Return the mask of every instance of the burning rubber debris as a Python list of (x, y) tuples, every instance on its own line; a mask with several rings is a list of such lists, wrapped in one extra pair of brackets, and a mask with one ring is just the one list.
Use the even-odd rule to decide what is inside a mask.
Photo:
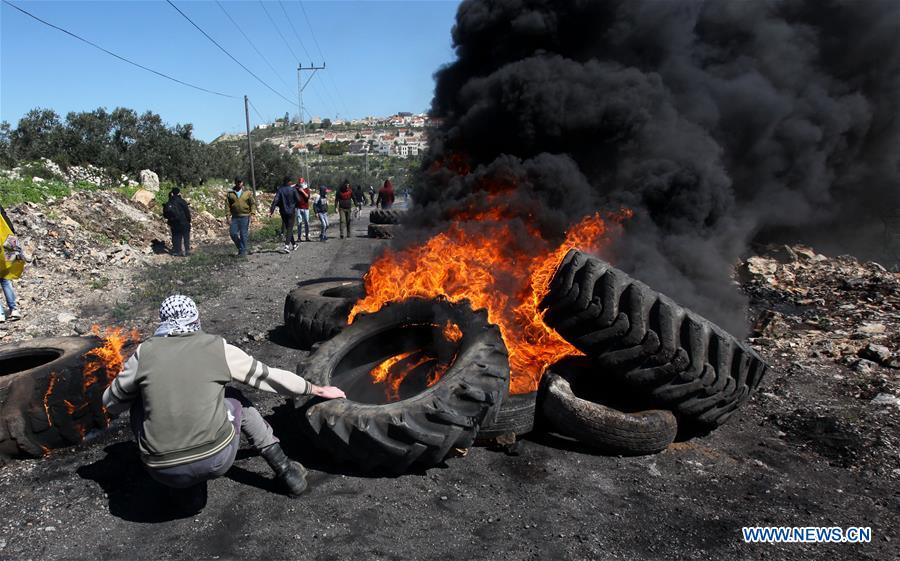
[(0, 361), (3, 365), (3, 374), (0, 383), (7, 391), (3, 393), (2, 412), (0, 419), (0, 453), (9, 456), (46, 454), (52, 449), (80, 443), (91, 429), (107, 427), (108, 418), (101, 402), (102, 393), (120, 371), (131, 346), (137, 343), (140, 335), (135, 331), (127, 332), (120, 328), (108, 328), (104, 330), (95, 325), (92, 330), (93, 336), (35, 340), (6, 346), (0, 349)]

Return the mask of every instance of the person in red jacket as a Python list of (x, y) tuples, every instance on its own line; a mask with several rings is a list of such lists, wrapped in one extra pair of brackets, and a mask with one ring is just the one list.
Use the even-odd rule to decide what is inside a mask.
[(310, 241), (309, 234), (309, 207), (311, 195), (310, 190), (305, 181), (301, 176), (295, 186), (300, 196), (300, 200), (297, 205), (297, 236), (299, 241), (301, 237), (301, 225), (303, 227), (306, 241)]
[(379, 207), (386, 210), (391, 208), (394, 202), (395, 196), (393, 186), (389, 178), (384, 183), (383, 187), (379, 190), (376, 201), (376, 208)]

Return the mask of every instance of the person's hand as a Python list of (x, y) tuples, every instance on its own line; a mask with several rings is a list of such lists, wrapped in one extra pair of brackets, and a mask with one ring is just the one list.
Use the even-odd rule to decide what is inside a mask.
[(313, 395), (327, 399), (346, 398), (345, 392), (339, 388), (334, 386), (313, 386), (312, 391)]

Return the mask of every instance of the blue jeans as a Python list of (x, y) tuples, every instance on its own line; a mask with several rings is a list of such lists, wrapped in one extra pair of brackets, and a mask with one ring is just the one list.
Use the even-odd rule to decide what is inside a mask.
[(320, 240), (326, 240), (327, 236), (326, 232), (329, 225), (327, 213), (317, 213), (320, 223), (321, 227)]
[(309, 236), (309, 209), (297, 209), (297, 231), (298, 241), (301, 237), (301, 224), (305, 232), (305, 236), (308, 240)]
[[(13, 289), (12, 281), (7, 279), (0, 279), (0, 284), (10, 311), (16, 309), (16, 300), (15, 293)], [(2, 305), (0, 305), (0, 317), (5, 318), (4, 310)]]
[(231, 218), (230, 233), (230, 237), (235, 244), (239, 252), (239, 255), (247, 255), (247, 244), (249, 237), (249, 226), (250, 216), (234, 216)]

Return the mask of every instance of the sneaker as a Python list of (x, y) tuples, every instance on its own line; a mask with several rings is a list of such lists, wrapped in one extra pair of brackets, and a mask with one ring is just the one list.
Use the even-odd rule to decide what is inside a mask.
[(293, 245), (292, 243), (291, 250), (292, 252), (296, 250), (299, 244), (295, 243)]
[(22, 314), (19, 310), (18, 308), (11, 310), (10, 317), (11, 320), (14, 321), (22, 319)]
[(282, 253), (289, 253), (291, 250), (290, 246), (286, 244), (283, 246)]

